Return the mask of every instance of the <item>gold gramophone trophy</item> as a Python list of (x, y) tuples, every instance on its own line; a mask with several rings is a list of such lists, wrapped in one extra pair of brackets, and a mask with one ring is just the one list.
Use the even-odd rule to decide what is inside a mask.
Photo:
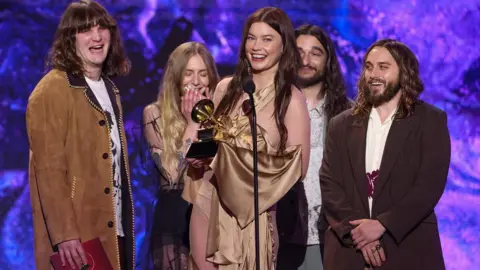
[(212, 100), (206, 99), (202, 99), (194, 105), (191, 114), (192, 120), (197, 123), (201, 123), (201, 128), (197, 130), (198, 133), (197, 137), (198, 141), (192, 143), (186, 155), (187, 158), (205, 159), (206, 158), (214, 157), (217, 151), (218, 147), (217, 143), (215, 140), (215, 134), (220, 130), (224, 128), (223, 124), (219, 121), (213, 118), (214, 108), (214, 104)]

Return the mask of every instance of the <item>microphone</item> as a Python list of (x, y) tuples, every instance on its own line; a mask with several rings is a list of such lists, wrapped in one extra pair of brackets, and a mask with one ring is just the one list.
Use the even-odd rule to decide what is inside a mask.
[(253, 94), (255, 91), (255, 85), (251, 76), (247, 76), (243, 83), (243, 88), (244, 92), (248, 93), (249, 94)]
[(249, 114), (248, 116), (250, 121), (252, 137), (253, 151), (253, 168), (254, 196), (255, 234), (255, 260), (256, 270), (260, 270), (260, 253), (259, 230), (259, 215), (258, 180), (258, 157), (257, 142), (256, 113), (253, 95), (255, 91), (255, 84), (251, 76), (247, 76), (243, 82), (243, 91), (247, 93), (249, 97), (250, 103)]

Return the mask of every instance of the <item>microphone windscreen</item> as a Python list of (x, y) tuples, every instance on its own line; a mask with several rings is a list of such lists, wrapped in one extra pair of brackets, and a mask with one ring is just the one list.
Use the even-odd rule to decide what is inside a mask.
[(243, 90), (247, 93), (254, 93), (255, 91), (255, 85), (251, 76), (249, 76), (244, 80), (243, 85)]

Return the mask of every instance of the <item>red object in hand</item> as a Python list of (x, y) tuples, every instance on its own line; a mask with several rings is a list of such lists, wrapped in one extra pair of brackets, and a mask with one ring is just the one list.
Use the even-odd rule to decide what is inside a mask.
[[(103, 247), (99, 238), (96, 238), (89, 241), (82, 243), (83, 248), (88, 262), (88, 266), (81, 269), (88, 270), (113, 270), (112, 266)], [(63, 267), (62, 264), (60, 254), (56, 253), (49, 258), (55, 270), (73, 270), (67, 262)]]

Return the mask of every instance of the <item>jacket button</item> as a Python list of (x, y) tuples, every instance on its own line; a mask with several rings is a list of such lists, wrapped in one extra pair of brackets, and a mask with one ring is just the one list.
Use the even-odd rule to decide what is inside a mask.
[(100, 126), (104, 126), (106, 122), (104, 121), (106, 120), (100, 120), (99, 123)]
[(109, 154), (105, 153), (102, 155), (103, 159), (107, 159), (108, 157), (108, 155)]
[(106, 187), (104, 190), (105, 195), (106, 194), (109, 194), (110, 192), (110, 188)]
[(111, 228), (112, 228), (114, 224), (113, 225), (113, 221), (109, 221), (108, 223), (108, 227)]

